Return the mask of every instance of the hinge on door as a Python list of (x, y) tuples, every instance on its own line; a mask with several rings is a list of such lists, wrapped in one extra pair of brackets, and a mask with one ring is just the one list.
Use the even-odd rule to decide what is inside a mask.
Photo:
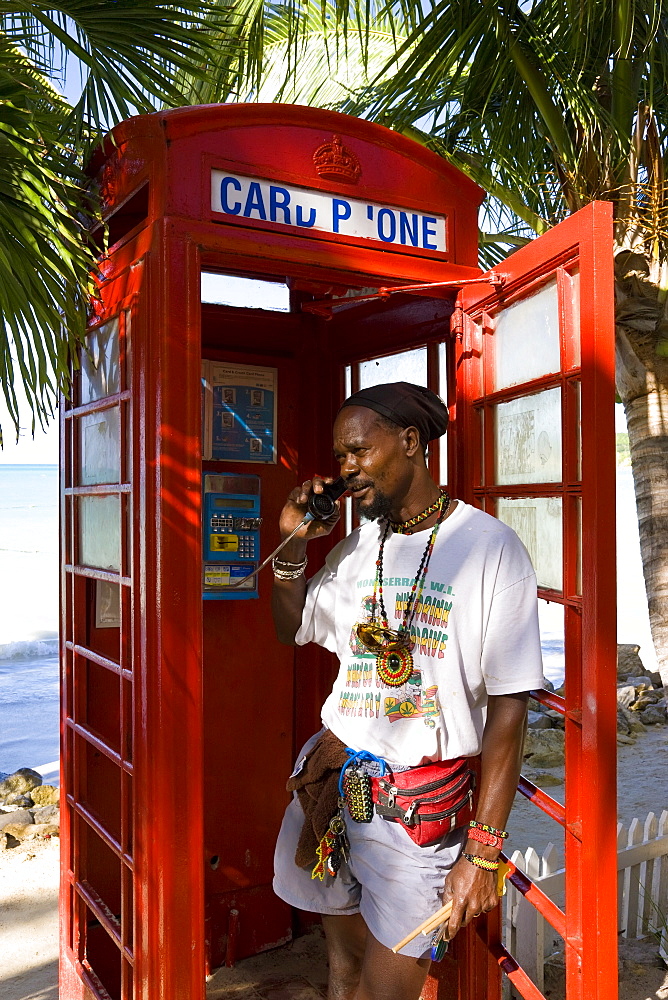
[(450, 335), (461, 341), (463, 334), (464, 325), (463, 320), (463, 310), (460, 304), (456, 304), (450, 318)]
[(506, 281), (506, 275), (500, 272), (489, 270), (486, 280), (491, 284), (497, 293), (501, 291)]

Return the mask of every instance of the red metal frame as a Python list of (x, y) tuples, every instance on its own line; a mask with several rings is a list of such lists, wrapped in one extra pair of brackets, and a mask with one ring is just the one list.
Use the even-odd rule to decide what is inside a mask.
[[(333, 663), (325, 651), (278, 648), (269, 623), (269, 588), (263, 584), (259, 601), (201, 602), (201, 524), (200, 367), (202, 355), (279, 368), (280, 461), (262, 469), (265, 525), (275, 525), (282, 500), (296, 479), (320, 471), (331, 450), (331, 424), (341, 399), (341, 367), (358, 359), (426, 343), (430, 384), (438, 380), (439, 348), (447, 334), (453, 299), (401, 296), (387, 304), (360, 304), (329, 322), (304, 312), (285, 316), (199, 305), (201, 269), (289, 278), (301, 302), (333, 290), (478, 279), (475, 215), (483, 193), (432, 153), (380, 126), (309, 108), (225, 105), (160, 113), (122, 123), (92, 161), (91, 172), (99, 184), (115, 243), (101, 261), (100, 301), (94, 305), (93, 326), (120, 314), (130, 319), (130, 339), (121, 334), (122, 391), (92, 404), (62, 401), (61, 436), (64, 470), (62, 500), (63, 819), (61, 997), (151, 1000), (203, 997), (205, 966), (261, 950), (291, 936), (293, 916), (270, 890), (271, 847), (284, 805), (283, 782), (295, 749), (312, 731), (331, 682)], [(218, 215), (210, 210), (210, 170), (224, 166), (244, 174), (448, 216), (449, 252), (438, 254)], [(498, 993), (498, 916), (464, 933), (424, 995), (486, 1000)], [(121, 474), (118, 482), (82, 486), (77, 462), (80, 417), (113, 405), (121, 406)], [(118, 571), (83, 566), (79, 555), (77, 503), (100, 494), (120, 498), (121, 562)], [(335, 131), (363, 163), (363, 182), (358, 191), (314, 175), (312, 151)], [(107, 631), (92, 627), (96, 580), (120, 587), (120, 627)], [(454, 415), (463, 422), (473, 394), (452, 398)], [(250, 698), (242, 678), (263, 676), (263, 690)], [(584, 582), (600, 569), (583, 559)], [(466, 471), (461, 463), (450, 471), (460, 484)], [(106, 715), (91, 715), (91, 705), (104, 702)], [(268, 550), (276, 528), (266, 528)]]
[[(565, 828), (566, 910), (564, 915), (537, 892), (526, 877), (516, 873), (510, 878), (565, 939), (568, 998), (575, 1000), (609, 1000), (617, 995), (616, 842), (613, 818), (616, 798), (616, 745), (614, 665), (616, 654), (614, 402), (614, 297), (611, 253), (612, 214), (610, 205), (595, 202), (503, 262), (505, 281), (501, 295), (467, 288), (459, 296), (464, 319), (457, 357), (456, 450), (453, 475), (467, 498), (493, 513), (496, 497), (557, 496), (563, 502), (563, 591), (539, 590), (539, 595), (564, 606), (566, 675), (564, 699), (544, 691), (533, 696), (565, 715), (566, 771), (565, 808), (524, 778), (518, 790)], [(562, 479), (560, 483), (494, 486), (494, 408), (499, 402), (556, 386), (562, 390)], [(560, 300), (561, 371), (500, 392), (493, 389), (494, 315), (541, 284), (556, 274)], [(521, 994), (530, 999), (541, 995), (518, 969), (512, 969), (498, 939), (492, 948)], [(564, 295), (567, 275), (578, 268), (580, 277), (580, 323), (576, 330)], [(578, 417), (575, 387), (581, 385), (581, 463), (578, 454)], [(578, 551), (578, 510), (581, 501), (583, 552)], [(481, 413), (484, 445), (480, 456)]]

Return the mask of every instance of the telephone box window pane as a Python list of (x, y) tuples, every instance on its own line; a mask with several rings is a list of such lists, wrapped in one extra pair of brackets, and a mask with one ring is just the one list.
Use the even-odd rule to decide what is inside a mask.
[(582, 597), (582, 497), (576, 498), (577, 524), (577, 538), (578, 542), (577, 553), (576, 576), (576, 594)]
[(95, 568), (120, 572), (120, 496), (91, 496), (79, 498), (79, 564)]
[(575, 271), (570, 275), (571, 281), (571, 300), (573, 339), (573, 361), (575, 366), (579, 367), (581, 363), (580, 322), (580, 275), (579, 271)]
[(90, 331), (86, 338), (87, 350), (81, 349), (80, 391), (80, 404), (85, 404), (120, 392), (119, 342), (119, 321), (117, 317), (100, 327)]
[(582, 401), (581, 392), (581, 382), (575, 383), (577, 415), (577, 477), (580, 482), (582, 478), (582, 431), (581, 408)]
[(557, 387), (534, 395), (521, 397), (495, 406), (495, 482), (500, 485), (558, 482), (562, 480), (562, 444), (561, 389)]
[(536, 293), (511, 305), (496, 315), (494, 342), (495, 363), (494, 386), (496, 390), (523, 383), (546, 374), (560, 371), (560, 348), (557, 282), (553, 279)]
[(241, 308), (283, 312), (290, 312), (290, 292), (286, 283), (207, 272), (201, 272), (201, 302)]
[(116, 406), (109, 409), (88, 414), (78, 419), (80, 454), (79, 485), (119, 483), (121, 474), (120, 425), (120, 408)]
[(562, 532), (562, 500), (558, 497), (536, 497), (532, 498), (499, 498), (496, 507), (496, 516), (515, 531), (527, 549), (536, 572), (539, 587), (558, 591), (562, 591), (563, 581), (562, 554), (563, 545)]
[(428, 386), (427, 361), (427, 350), (425, 346), (414, 350), (376, 358), (360, 363), (359, 368), (359, 385), (361, 389), (389, 382), (404, 381), (424, 386)]
[[(445, 342), (441, 342), (438, 346), (439, 384), (438, 393), (445, 403), (448, 397), (448, 363), (447, 346)], [(447, 432), (438, 440), (439, 456), (440, 484), (447, 484), (449, 471), (448, 466), (448, 437)]]
[(132, 361), (131, 327), (132, 319), (132, 314), (130, 309), (126, 309), (123, 314), (124, 318), (124, 343), (123, 388), (128, 390), (131, 385)]
[(538, 612), (544, 675), (558, 690), (564, 684), (565, 672), (565, 638), (564, 605), (539, 599), (538, 604)]

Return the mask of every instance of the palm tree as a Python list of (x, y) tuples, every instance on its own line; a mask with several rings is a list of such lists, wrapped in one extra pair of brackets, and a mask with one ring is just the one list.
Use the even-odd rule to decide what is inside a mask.
[(331, 107), (381, 122), (423, 142), (480, 184), (488, 193), (484, 225), (497, 231), (483, 236), (481, 258), (489, 266), (593, 199), (609, 199), (614, 205), (617, 343), (617, 387), (627, 418), (651, 628), (664, 682), (668, 684), (668, 390), (668, 206), (666, 171), (668, 116), (668, 0), (619, 0), (615, 4), (589, 0), (428, 0), (395, 0), (381, 9), (371, 3), (329, 0), (311, 7), (306, 0), (267, 4), (247, 0), (246, 17), (238, 32), (246, 48), (244, 59), (219, 61), (226, 85), (211, 66), (209, 100), (237, 95), (249, 100), (285, 99)]
[[(194, 0), (176, 5), (140, 0), (68, 0), (48, 9), (31, 3), (0, 0), (0, 375), (5, 402), (18, 436), (19, 416), (15, 386), (21, 380), (32, 412), (32, 428), (49, 420), (58, 389), (66, 389), (68, 366), (82, 338), (90, 295), (95, 250), (86, 241), (86, 215), (95, 214), (96, 206), (86, 193), (83, 163), (87, 152), (103, 130), (135, 113), (155, 110), (155, 103), (183, 104), (184, 98), (176, 83), (177, 74), (186, 72), (195, 81), (211, 52), (208, 31), (220, 31), (223, 19), (208, 4)], [(57, 90), (69, 60), (81, 73), (82, 94), (76, 106), (70, 105)], [(207, 31), (203, 22), (202, 15), (209, 14)]]

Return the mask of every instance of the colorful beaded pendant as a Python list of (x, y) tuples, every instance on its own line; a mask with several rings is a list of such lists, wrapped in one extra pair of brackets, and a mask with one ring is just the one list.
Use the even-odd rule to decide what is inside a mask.
[(407, 682), (413, 671), (413, 657), (408, 647), (398, 649), (386, 650), (378, 654), (376, 661), (377, 674), (380, 680), (389, 687), (399, 687)]
[[(411, 652), (414, 646), (410, 633), (411, 624), (422, 595), (431, 554), (439, 527), (449, 509), (450, 497), (443, 492), (434, 506), (440, 513), (431, 531), (414, 580), (401, 627), (397, 630), (390, 629), (383, 597), (383, 553), (391, 522), (387, 522), (381, 539), (374, 583), (374, 592), (371, 602), (371, 612), (369, 621), (358, 623), (355, 628), (357, 639), (369, 651), (376, 654), (376, 666), (377, 678), (388, 687), (402, 687), (412, 675), (414, 662)], [(376, 608), (380, 609), (380, 621), (376, 617)], [(423, 519), (424, 512), (417, 519)]]

